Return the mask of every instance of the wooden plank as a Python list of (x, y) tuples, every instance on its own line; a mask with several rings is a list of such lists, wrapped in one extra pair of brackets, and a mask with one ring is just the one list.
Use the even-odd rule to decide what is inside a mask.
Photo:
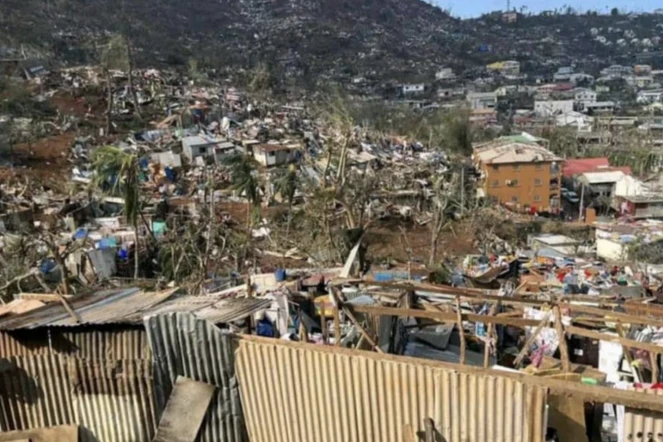
[(568, 349), (565, 336), (564, 327), (562, 322), (560, 310), (558, 306), (553, 307), (553, 311), (555, 319), (555, 328), (557, 332), (559, 340), (560, 355), (562, 366), (562, 370), (565, 372), (569, 372), (571, 367), (570, 364)]
[(336, 288), (331, 288), (330, 293), (332, 298), (334, 302), (333, 316), (334, 322), (334, 329), (335, 345), (340, 347), (341, 343), (341, 326), (339, 310), (340, 306), (340, 300), (337, 295)]
[(626, 347), (639, 349), (652, 352), (660, 352), (663, 348), (653, 344), (635, 341), (617, 336), (610, 335), (573, 326), (566, 326), (566, 333), (586, 337), (597, 340), (601, 340), (609, 342), (619, 343)]
[(435, 429), (434, 424), (431, 418), (425, 418), (424, 420), (425, 436), (425, 441), (428, 442), (435, 442)]
[[(622, 346), (623, 352), (634, 378), (634, 381), (639, 383), (642, 382), (642, 376), (638, 368), (634, 366), (633, 361), (633, 357), (628, 347)], [(617, 333), (620, 338), (624, 338), (625, 334), (621, 323), (616, 323), (616, 329)]]
[[(488, 368), (490, 360), (490, 353), (491, 341), (493, 336), (494, 328), (495, 328), (493, 323), (489, 323), (486, 334), (486, 338), (484, 349), (484, 354), (483, 367)], [(493, 304), (489, 313), (489, 316), (495, 316), (500, 304), (501, 303), (497, 302)]]
[(210, 403), (215, 393), (216, 387), (212, 385), (181, 376), (178, 376), (159, 423), (154, 442), (190, 442), (195, 440)]
[(658, 357), (658, 353), (650, 352), (650, 361), (652, 369), (652, 383), (658, 383), (659, 379), (659, 372)]
[(384, 353), (382, 350), (373, 339), (359, 323), (355, 316), (353, 314), (348, 307), (344, 306), (343, 308), (345, 313), (357, 328), (362, 336), (369, 342), (378, 353)]
[(538, 336), (539, 334), (549, 321), (550, 319), (550, 312), (547, 312), (545, 316), (537, 326), (528, 339), (515, 359), (513, 365), (518, 366), (527, 353), (530, 347)]
[(643, 315), (638, 316), (592, 307), (581, 305), (577, 305), (566, 303), (559, 303), (560, 308), (567, 309), (572, 312), (577, 313), (583, 313), (592, 314), (604, 319), (609, 322), (619, 321), (625, 324), (631, 324), (650, 325), (659, 327), (663, 327), (663, 319), (649, 318)]
[(412, 427), (411, 424), (407, 423), (403, 425), (402, 433), (403, 431), (403, 441), (406, 442), (415, 442), (415, 432)]
[(18, 295), (19, 299), (26, 300), (35, 300), (47, 303), (50, 302), (60, 302), (60, 297), (68, 300), (74, 297), (74, 295), (64, 295), (60, 294), (59, 296), (55, 294), (31, 293), (24, 292)]
[(460, 340), (460, 362), (463, 366), (465, 364), (466, 356), (466, 342), (463, 325), (461, 306), (459, 297), (456, 297), (456, 305), (457, 325), (459, 330)]
[[(458, 320), (456, 313), (448, 312), (436, 312), (423, 310), (378, 306), (365, 306), (353, 306), (353, 311), (360, 313), (368, 313), (378, 315), (387, 315), (431, 319), (446, 323), (456, 323)], [(535, 327), (539, 324), (538, 320), (494, 316), (471, 314), (463, 314), (462, 319), (466, 321), (475, 322), (483, 322), (489, 324), (494, 324), (509, 325), (517, 327), (524, 327), (528, 326)]]

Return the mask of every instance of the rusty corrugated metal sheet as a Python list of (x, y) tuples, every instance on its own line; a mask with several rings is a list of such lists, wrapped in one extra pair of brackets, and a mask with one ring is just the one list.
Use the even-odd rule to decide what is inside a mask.
[(155, 433), (156, 425), (156, 414), (153, 397), (151, 370), (152, 366), (150, 360), (120, 361), (88, 361), (77, 358), (69, 358), (57, 355), (34, 355), (0, 360), (0, 427), (2, 431), (30, 429), (61, 425), (81, 425), (81, 442), (150, 442)]
[(53, 337), (53, 348), (57, 353), (69, 356), (95, 360), (151, 360), (151, 353), (144, 328), (125, 327), (120, 328), (110, 328), (101, 330), (93, 329), (71, 331), (64, 329), (60, 332), (51, 329)]
[(69, 378), (66, 364), (63, 358), (56, 355), (36, 355), (24, 357), (17, 357), (0, 360), (0, 430), (5, 431), (18, 430), (74, 424), (76, 420), (74, 414), (69, 385)]
[(0, 358), (7, 358), (11, 357), (37, 355), (50, 353), (48, 330), (43, 329), (37, 330), (20, 330), (8, 332), (6, 331), (0, 331)]
[[(620, 441), (633, 441), (642, 442), (663, 440), (663, 413), (659, 413), (652, 411), (634, 409), (629, 407), (625, 407), (623, 433), (620, 438)], [(638, 389), (637, 391), (659, 396), (663, 402), (663, 390), (657, 389)]]
[(32, 330), (0, 331), (0, 358), (46, 354), (54, 354), (91, 359), (108, 359), (112, 360), (125, 359), (150, 359), (151, 355), (144, 328), (115, 326), (99, 329), (86, 328), (73, 330), (68, 328), (62, 329), (43, 328)]
[(77, 358), (69, 358), (70, 385), (72, 392), (72, 401), (77, 423), (88, 430), (96, 440), (106, 442), (150, 442), (155, 434), (157, 421), (152, 384), (152, 365), (150, 360), (98, 361), (89, 361)]
[(238, 442), (247, 440), (234, 365), (234, 352), (236, 344), (231, 334), (222, 331), (209, 322), (187, 313), (172, 313), (145, 318), (145, 325), (155, 365), (155, 392), (158, 410), (163, 411), (178, 375), (217, 386), (217, 390), (195, 441), (208, 442)]
[(386, 441), (399, 442), (404, 440), (404, 426), (409, 423), (414, 431), (424, 431), (424, 418), (431, 418), (445, 442), (542, 442), (545, 428), (544, 417), (547, 394), (546, 388), (526, 384), (492, 372), (467, 372), (451, 369), (448, 365), (416, 362), (411, 359), (344, 350), (338, 348), (286, 343), (277, 341), (240, 338), (236, 365), (249, 434), (252, 442), (308, 442), (314, 440), (323, 442)]

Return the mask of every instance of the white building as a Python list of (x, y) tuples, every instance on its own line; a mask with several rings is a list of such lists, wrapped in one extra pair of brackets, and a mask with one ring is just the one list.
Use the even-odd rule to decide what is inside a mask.
[(611, 101), (605, 101), (601, 102), (588, 103), (584, 105), (584, 111), (594, 113), (612, 113), (615, 108), (615, 103)]
[(586, 132), (591, 132), (593, 125), (593, 118), (579, 112), (572, 111), (557, 115), (555, 118), (555, 122), (556, 126), (563, 127), (571, 127), (575, 128), (579, 131)]
[(536, 100), (534, 106), (534, 110), (537, 116), (542, 117), (549, 117), (562, 114), (568, 113), (574, 110), (574, 100), (546, 100), (544, 101)]
[(486, 93), (467, 93), (467, 100), (473, 110), (495, 109), (497, 105), (497, 95), (493, 92)]
[(633, 74), (633, 68), (626, 66), (617, 65), (613, 65), (605, 68), (601, 71), (601, 76), (606, 77), (623, 77), (628, 76)]
[(224, 139), (217, 139), (204, 135), (196, 135), (194, 136), (184, 137), (182, 140), (182, 154), (191, 161), (192, 161), (199, 157), (211, 156), (216, 154), (215, 148), (219, 145), (228, 141)]
[(402, 90), (403, 94), (412, 94), (423, 93), (425, 89), (425, 85), (422, 83), (418, 84), (405, 84), (402, 86)]
[(663, 90), (652, 90), (650, 91), (640, 91), (637, 96), (637, 102), (641, 104), (647, 104), (658, 103), (663, 101)]
[(297, 157), (297, 150), (293, 147), (284, 145), (270, 144), (263, 144), (254, 146), (253, 153), (254, 158), (257, 162), (266, 167), (284, 165), (296, 161)]
[(456, 76), (451, 68), (443, 68), (436, 72), (435, 76), (436, 80), (452, 80), (456, 78)]

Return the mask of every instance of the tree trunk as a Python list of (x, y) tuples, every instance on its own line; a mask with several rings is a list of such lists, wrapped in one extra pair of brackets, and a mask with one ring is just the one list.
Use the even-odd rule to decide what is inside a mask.
[(109, 69), (104, 68), (105, 73), (107, 89), (107, 99), (106, 122), (106, 137), (110, 134), (112, 126), (112, 119), (113, 97), (112, 84), (111, 77)]
[(129, 36), (125, 35), (126, 48), (127, 52), (128, 70), (128, 82), (129, 90), (134, 106), (134, 111), (137, 116), (141, 118), (140, 106), (136, 91), (134, 86), (133, 71), (133, 57), (131, 43)]

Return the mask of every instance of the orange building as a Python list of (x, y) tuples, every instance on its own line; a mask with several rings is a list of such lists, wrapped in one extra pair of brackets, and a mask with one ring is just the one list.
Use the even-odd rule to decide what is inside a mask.
[(475, 166), (481, 173), (481, 184), (484, 195), (511, 207), (518, 211), (523, 211), (533, 207), (538, 211), (558, 212), (560, 207), (560, 198), (562, 167), (561, 159), (539, 144), (516, 142), (506, 139), (475, 145), (473, 157)]

